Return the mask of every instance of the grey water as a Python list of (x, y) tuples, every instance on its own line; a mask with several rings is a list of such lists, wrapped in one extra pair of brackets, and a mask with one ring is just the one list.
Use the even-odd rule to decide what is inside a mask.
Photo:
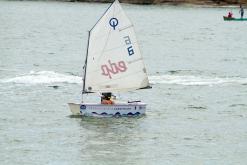
[[(123, 4), (123, 8), (134, 24), (151, 84), (153, 88), (148, 90), (142, 90), (118, 94), (121, 99), (139, 99), (149, 104), (145, 116), (130, 118), (89, 118), (85, 117), (73, 118), (66, 103), (80, 101), (82, 67), (86, 53), (87, 35), (88, 31), (107, 8), (109, 4), (93, 3), (86, 3), (18, 1), (0, 1), (0, 164), (9, 165), (21, 164), (30, 165), (50, 164), (54, 165), (109, 164), (189, 164), (201, 164), (205, 165), (218, 164), (246, 164), (247, 160), (247, 39), (247, 22), (224, 22), (222, 16), (231, 10), (239, 18), (238, 7), (219, 7), (152, 5), (148, 6)], [(87, 97), (97, 100), (97, 96), (93, 97), (91, 95)]]

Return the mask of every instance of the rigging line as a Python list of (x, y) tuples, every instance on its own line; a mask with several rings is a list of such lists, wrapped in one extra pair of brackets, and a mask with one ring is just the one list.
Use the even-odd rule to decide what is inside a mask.
[(87, 49), (87, 50), (85, 62), (84, 67), (83, 83), (83, 92), (85, 92), (85, 88), (86, 76), (87, 66), (88, 54), (89, 44), (90, 36), (90, 32), (89, 30), (88, 35)]
[(141, 87), (126, 88), (121, 88), (121, 90), (117, 90), (116, 88), (114, 89), (113, 87), (111, 91), (105, 90), (97, 90), (89, 92), (86, 91), (85, 94), (96, 93), (101, 92), (99, 93), (106, 92), (112, 92), (116, 93), (121, 92), (126, 92), (135, 90), (148, 89), (152, 88), (153, 87), (149, 85), (144, 87), (139, 88)]
[(91, 29), (90, 31), (92, 31), (94, 28), (99, 22), (106, 14), (111, 7), (114, 3), (115, 1), (112, 3), (111, 4), (107, 9), (102, 15), (99, 19)]
[(149, 85), (144, 87), (139, 87), (135, 86), (137, 87), (125, 88), (121, 88), (121, 90), (119, 90), (116, 88), (108, 88), (112, 91), (107, 90), (109, 89), (101, 90), (97, 90), (90, 92), (86, 92), (89, 93), (104, 92), (116, 92), (114, 93), (120, 92), (124, 92), (125, 90), (125, 92), (129, 91), (138, 90), (145, 89), (149, 89), (153, 87)]

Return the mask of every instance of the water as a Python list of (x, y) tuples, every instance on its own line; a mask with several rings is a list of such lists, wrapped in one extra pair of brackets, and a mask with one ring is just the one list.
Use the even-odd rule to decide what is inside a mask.
[(148, 72), (150, 81), (153, 85), (153, 89), (129, 92), (117, 96), (128, 99), (141, 99), (149, 104), (146, 116), (133, 118), (72, 118), (66, 102), (80, 101), (81, 79), (81, 72), (86, 50), (87, 32), (106, 9), (109, 4), (52, 2), (30, 2), (0, 1), (0, 138), (0, 162), (7, 165), (26, 164), (78, 165), (83, 164), (151, 164), (246, 164), (247, 130), (247, 87), (247, 58), (246, 53), (247, 37), (247, 22), (224, 22), (222, 17), (230, 9), (238, 17), (238, 9), (232, 8), (219, 8), (187, 6), (141, 6), (123, 4), (124, 8), (134, 24), (143, 54)]

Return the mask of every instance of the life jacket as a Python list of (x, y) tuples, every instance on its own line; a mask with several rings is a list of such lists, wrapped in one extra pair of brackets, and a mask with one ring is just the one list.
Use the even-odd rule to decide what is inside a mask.
[(102, 100), (101, 104), (113, 104), (115, 103), (111, 100)]

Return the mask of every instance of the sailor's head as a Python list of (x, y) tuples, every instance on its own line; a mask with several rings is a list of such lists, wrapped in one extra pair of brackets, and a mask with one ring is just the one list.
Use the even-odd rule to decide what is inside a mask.
[(107, 98), (112, 96), (112, 93), (108, 92), (104, 93), (101, 94)]

